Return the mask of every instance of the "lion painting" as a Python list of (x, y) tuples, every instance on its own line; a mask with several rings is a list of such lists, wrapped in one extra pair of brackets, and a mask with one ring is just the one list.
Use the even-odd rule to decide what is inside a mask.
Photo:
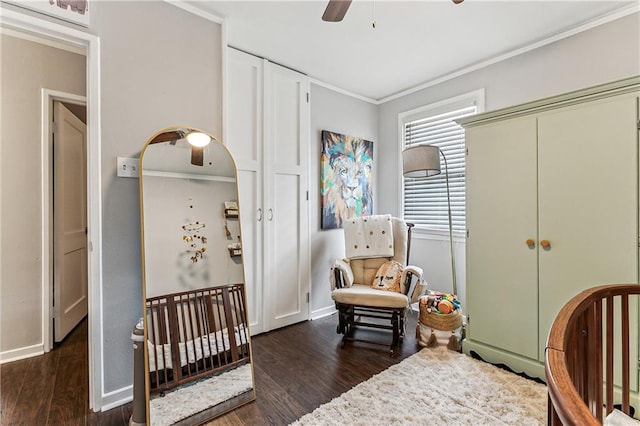
[(322, 229), (342, 228), (343, 221), (356, 217), (371, 215), (373, 210), (372, 176), (373, 156), (373, 142), (327, 131), (322, 131), (323, 152), (321, 158)]

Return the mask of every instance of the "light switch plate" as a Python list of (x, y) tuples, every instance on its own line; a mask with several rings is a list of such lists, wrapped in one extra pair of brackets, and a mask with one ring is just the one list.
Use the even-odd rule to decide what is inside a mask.
[(117, 157), (117, 176), (120, 177), (138, 178), (138, 168), (139, 162), (137, 158), (133, 158)]

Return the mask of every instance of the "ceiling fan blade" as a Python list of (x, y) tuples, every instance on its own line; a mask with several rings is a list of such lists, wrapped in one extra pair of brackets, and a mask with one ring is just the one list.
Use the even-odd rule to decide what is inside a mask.
[(204, 148), (202, 147), (197, 147), (193, 146), (192, 148), (191, 146), (191, 164), (194, 165), (199, 166), (203, 166), (204, 162)]
[(170, 131), (162, 133), (156, 136), (149, 144), (162, 143), (160, 142), (176, 141), (184, 138), (185, 136), (184, 132), (177, 130), (175, 131)]
[(322, 21), (333, 22), (337, 22), (342, 21), (352, 1), (353, 0), (329, 0), (329, 1), (322, 17)]

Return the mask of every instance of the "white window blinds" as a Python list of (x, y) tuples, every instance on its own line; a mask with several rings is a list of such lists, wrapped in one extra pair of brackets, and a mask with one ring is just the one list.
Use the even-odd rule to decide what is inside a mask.
[[(465, 146), (464, 129), (453, 120), (475, 114), (477, 110), (476, 104), (433, 115), (429, 115), (404, 123), (404, 146), (408, 147), (420, 144), (427, 144), (439, 147), (446, 158), (448, 169), (453, 231), (463, 233), (465, 229)], [(448, 217), (447, 196), (445, 176), (445, 162), (441, 157), (441, 174), (426, 178), (404, 179), (404, 219), (426, 229), (448, 231)]]

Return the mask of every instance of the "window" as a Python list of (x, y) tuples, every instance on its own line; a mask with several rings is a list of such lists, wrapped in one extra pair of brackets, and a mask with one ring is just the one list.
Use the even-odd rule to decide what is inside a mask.
[(446, 181), (446, 170), (448, 170), (453, 232), (457, 235), (465, 235), (465, 144), (464, 129), (454, 120), (478, 113), (483, 96), (483, 90), (460, 97), (400, 114), (399, 118), (402, 141), (402, 148), (423, 144), (438, 146), (446, 159), (447, 169), (441, 154), (441, 173), (427, 178), (403, 179), (403, 205), (404, 219), (420, 228), (438, 233), (449, 230)]

